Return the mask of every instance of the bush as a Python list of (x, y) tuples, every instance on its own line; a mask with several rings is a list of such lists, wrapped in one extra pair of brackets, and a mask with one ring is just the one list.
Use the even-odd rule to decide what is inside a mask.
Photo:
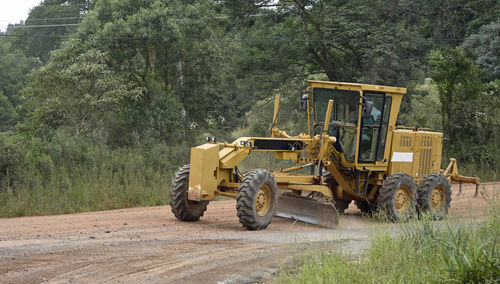
[(151, 141), (146, 141), (138, 147), (118, 148), (113, 149), (106, 145), (81, 136), (72, 135), (60, 130), (47, 139), (27, 138), (11, 133), (0, 134), (0, 217), (53, 214), (110, 209), (138, 206), (159, 205), (168, 203), (168, 187), (172, 173), (180, 166), (188, 162), (189, 148), (185, 146), (169, 146)]

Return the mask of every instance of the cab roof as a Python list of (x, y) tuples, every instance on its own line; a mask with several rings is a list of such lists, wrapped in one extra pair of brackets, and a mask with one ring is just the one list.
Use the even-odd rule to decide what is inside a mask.
[(400, 87), (395, 87), (379, 85), (363, 84), (355, 83), (337, 82), (325, 81), (321, 81), (309, 80), (308, 82), (309, 86), (315, 88), (315, 87), (324, 88), (336, 88), (348, 90), (369, 91), (380, 92), (397, 93), (402, 95), (407, 93), (407, 89)]

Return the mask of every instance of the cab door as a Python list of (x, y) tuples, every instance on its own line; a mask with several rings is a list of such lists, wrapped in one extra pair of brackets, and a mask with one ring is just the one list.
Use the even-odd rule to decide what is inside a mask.
[(366, 101), (374, 102), (370, 117), (361, 119), (359, 143), (358, 163), (374, 163), (377, 161), (382, 161), (384, 158), (384, 151), (386, 143), (390, 110), (392, 98), (384, 93), (364, 91), (363, 95)]

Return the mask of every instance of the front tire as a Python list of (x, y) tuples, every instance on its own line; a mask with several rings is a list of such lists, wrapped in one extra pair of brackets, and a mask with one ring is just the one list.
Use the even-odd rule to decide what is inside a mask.
[(389, 219), (394, 222), (405, 221), (409, 219), (416, 211), (417, 195), (417, 187), (411, 176), (404, 173), (396, 173), (386, 178), (379, 192), (378, 201), (378, 205), (386, 214)]
[(266, 228), (271, 222), (277, 208), (278, 196), (278, 186), (273, 176), (268, 170), (258, 169), (249, 172), (245, 175), (238, 190), (236, 210), (239, 221), (247, 230), (258, 230)]
[(450, 206), (451, 200), (451, 187), (448, 181), (445, 176), (440, 173), (430, 173), (423, 178), (419, 186), (418, 193), (418, 206), (419, 212), (423, 213), (425, 212), (429, 214), (432, 218), (437, 219), (442, 219), (448, 212)]
[(179, 168), (176, 172), (174, 177), (172, 180), (170, 190), (170, 203), (171, 209), (176, 218), (182, 221), (197, 221), (202, 216), (207, 209), (208, 201), (194, 201), (188, 200), (187, 195), (188, 190), (189, 178), (190, 165), (189, 164)]

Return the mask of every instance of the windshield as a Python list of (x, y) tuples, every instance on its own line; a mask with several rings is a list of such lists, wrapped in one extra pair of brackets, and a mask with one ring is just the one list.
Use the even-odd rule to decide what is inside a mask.
[(329, 127), (329, 134), (337, 138), (337, 141), (334, 145), (338, 151), (344, 153), (345, 159), (349, 162), (353, 162), (355, 157), (355, 152), (357, 137), (357, 131), (356, 127), (359, 113), (360, 95), (358, 91), (332, 89), (318, 88), (314, 88), (313, 93), (313, 101), (315, 121), (316, 123), (325, 121), (324, 120), (329, 99), (335, 100), (334, 101), (331, 117), (331, 121), (328, 123), (334, 127)]
[(334, 100), (331, 119), (330, 123), (349, 125), (355, 126), (358, 118), (359, 98), (359, 92), (356, 91), (320, 88), (315, 88), (313, 96), (315, 111), (315, 122), (323, 122), (325, 117), (327, 106), (330, 99)]

